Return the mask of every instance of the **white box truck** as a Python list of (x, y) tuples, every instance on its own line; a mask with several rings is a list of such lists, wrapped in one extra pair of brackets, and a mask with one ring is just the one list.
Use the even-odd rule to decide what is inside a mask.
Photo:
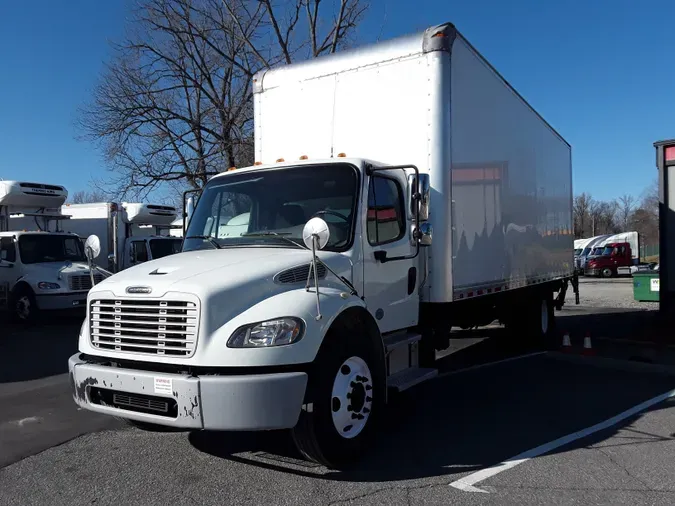
[(545, 341), (553, 336), (555, 307), (561, 308), (570, 283), (578, 294), (573, 264), (571, 148), (449, 23), (413, 35), (260, 73), (253, 79), (256, 164), (216, 175), (207, 183), (189, 215), (182, 253), (130, 268), (96, 285), (89, 293), (87, 318), (79, 335), (79, 352), (68, 361), (75, 402), (83, 408), (140, 423), (199, 430), (252, 430), (289, 429), (299, 450), (307, 458), (337, 469), (354, 461), (372, 438), (389, 393), (404, 390), (436, 376), (435, 351), (447, 347), (450, 326), (468, 327), (498, 320), (517, 330), (513, 337)]
[(95, 261), (99, 266), (114, 273), (134, 265), (180, 252), (182, 239), (169, 235), (176, 219), (176, 209), (172, 206), (142, 203), (128, 203), (102, 202), (100, 203), (66, 204), (61, 208), (61, 212), (70, 218), (65, 226), (67, 230), (85, 239), (91, 235), (96, 235), (100, 240), (104, 254)]
[[(0, 181), (0, 312), (9, 312), (14, 319), (23, 322), (31, 322), (35, 320), (40, 310), (84, 309), (87, 291), (92, 287), (91, 275), (79, 236), (62, 231), (61, 223), (69, 218), (61, 214), (59, 208), (67, 198), (67, 191), (63, 186), (31, 182), (13, 181)], [(103, 275), (97, 272), (93, 274), (96, 281), (103, 279)]]

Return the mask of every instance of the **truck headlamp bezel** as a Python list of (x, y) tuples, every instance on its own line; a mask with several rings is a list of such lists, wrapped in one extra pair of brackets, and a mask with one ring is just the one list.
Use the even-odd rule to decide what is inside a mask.
[(285, 316), (257, 322), (245, 325), (238, 328), (227, 341), (227, 347), (231, 348), (244, 349), (267, 348), (292, 345), (296, 343), (304, 337), (306, 327), (305, 323), (302, 319), (295, 317)]
[(37, 283), (37, 285), (38, 289), (43, 290), (57, 290), (61, 289), (61, 288), (60, 284), (54, 282), (42, 281), (41, 281)]

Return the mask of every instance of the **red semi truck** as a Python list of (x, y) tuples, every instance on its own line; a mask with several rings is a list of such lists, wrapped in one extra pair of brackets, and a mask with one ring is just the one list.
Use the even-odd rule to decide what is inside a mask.
[(586, 266), (585, 275), (590, 276), (597, 276), (607, 278), (615, 276), (619, 273), (619, 268), (629, 268), (634, 265), (633, 254), (630, 244), (627, 242), (612, 242), (605, 245), (601, 255), (589, 259)]

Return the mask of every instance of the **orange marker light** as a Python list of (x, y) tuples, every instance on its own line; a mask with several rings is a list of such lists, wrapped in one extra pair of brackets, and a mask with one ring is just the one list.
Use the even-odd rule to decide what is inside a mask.
[(298, 158), (301, 160), (307, 160), (308, 158), (308, 156), (307, 155), (303, 155)]
[(231, 167), (227, 169), (228, 173), (230, 171), (236, 170), (236, 167)]
[(280, 158), (276, 160), (276, 163), (281, 163), (285, 161), (284, 158)]
[(336, 156), (339, 157), (346, 157), (346, 154), (344, 153), (340, 153)]

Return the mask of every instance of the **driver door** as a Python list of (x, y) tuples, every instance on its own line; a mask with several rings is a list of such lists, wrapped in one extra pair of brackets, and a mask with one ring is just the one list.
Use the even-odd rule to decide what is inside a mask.
[(386, 253), (387, 258), (411, 256), (416, 251), (410, 239), (410, 223), (407, 218), (405, 198), (407, 184), (404, 171), (384, 171), (373, 174), (369, 179), (367, 206), (363, 235), (364, 265), (364, 289), (365, 301), (369, 311), (376, 320), (381, 332), (388, 332), (409, 327), (417, 324), (419, 304), (418, 295), (418, 278), (417, 259), (402, 259), (382, 262), (375, 257)]

